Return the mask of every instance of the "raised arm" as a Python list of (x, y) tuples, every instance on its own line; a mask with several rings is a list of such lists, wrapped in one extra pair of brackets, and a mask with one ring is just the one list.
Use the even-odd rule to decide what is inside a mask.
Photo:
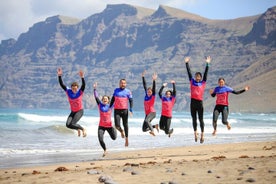
[(163, 84), (160, 89), (159, 92), (159, 97), (162, 98), (162, 92), (165, 86), (167, 86), (167, 83), (163, 83)]
[(59, 83), (62, 89), (65, 91), (67, 90), (67, 88), (64, 84), (62, 80), (62, 73), (63, 73), (61, 68), (58, 68), (57, 71)]
[(81, 77), (82, 83), (80, 90), (84, 91), (85, 89), (85, 84), (86, 86), (84, 78), (84, 73), (81, 69), (79, 72), (79, 76)]
[(142, 74), (142, 78), (144, 90), (146, 91), (147, 89), (146, 81), (144, 76), (146, 71), (145, 69)]
[(207, 81), (207, 77), (209, 66), (210, 61), (211, 63), (211, 58), (212, 57), (208, 56), (206, 58), (206, 65), (203, 77), (203, 81)]
[(97, 82), (93, 84), (94, 92), (94, 96), (96, 101), (98, 105), (100, 104), (100, 100), (98, 96), (98, 94), (96, 90), (97, 86)]
[(173, 79), (171, 82), (173, 86), (173, 89), (172, 96), (176, 97), (174, 96), (176, 96), (176, 92), (175, 81)]
[(152, 76), (153, 83), (152, 86), (152, 94), (155, 95), (156, 93), (156, 82), (155, 82), (157, 78), (157, 73), (154, 73)]
[(189, 64), (190, 58), (191, 57), (185, 57), (184, 60), (186, 65), (187, 73), (188, 71), (189, 82), (192, 78), (192, 76)]

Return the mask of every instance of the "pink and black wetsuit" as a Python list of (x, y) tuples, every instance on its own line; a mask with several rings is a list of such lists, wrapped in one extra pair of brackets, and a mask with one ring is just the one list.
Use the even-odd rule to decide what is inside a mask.
[(229, 93), (232, 93), (237, 95), (242, 93), (245, 92), (245, 89), (237, 91), (236, 91), (231, 88), (227, 86), (221, 86), (223, 87), (217, 86), (214, 90), (214, 92), (210, 95), (213, 97), (217, 96), (216, 103), (216, 105), (213, 112), (213, 127), (215, 131), (217, 127), (217, 120), (220, 113), (222, 113), (222, 123), (225, 125), (229, 124), (227, 118), (228, 120), (229, 109), (228, 104), (229, 106), (228, 97)]
[(78, 129), (83, 130), (83, 127), (78, 124), (77, 123), (83, 115), (83, 108), (82, 101), (83, 93), (85, 89), (85, 82), (84, 78), (81, 78), (82, 82), (81, 88), (76, 92), (78, 93), (72, 93), (74, 92), (70, 89), (72, 88), (67, 87), (63, 84), (62, 77), (60, 76), (58, 76), (60, 86), (66, 93), (70, 106), (71, 112), (67, 119), (66, 124), (67, 127), (71, 129), (80, 130)]
[(104, 140), (104, 134), (106, 130), (109, 134), (112, 140), (115, 140), (117, 137), (117, 133), (116, 129), (112, 126), (112, 122), (111, 118), (112, 114), (112, 107), (109, 106), (109, 104), (103, 104), (98, 97), (98, 95), (96, 89), (94, 89), (94, 96), (97, 103), (100, 115), (100, 119), (98, 129), (98, 139), (103, 150), (106, 151), (106, 146)]
[(165, 131), (166, 134), (171, 134), (173, 131), (173, 129), (170, 129), (171, 122), (172, 116), (172, 110), (175, 103), (176, 97), (176, 92), (175, 85), (173, 82), (173, 89), (171, 97), (167, 98), (166, 96), (162, 96), (162, 92), (164, 88), (164, 86), (161, 87), (159, 91), (159, 96), (162, 102), (162, 110), (160, 119), (159, 124), (160, 129)]
[(201, 132), (204, 132), (204, 126), (203, 113), (204, 115), (203, 101), (204, 91), (206, 86), (207, 76), (208, 71), (209, 67), (208, 63), (206, 63), (205, 71), (204, 73), (203, 80), (202, 80), (198, 82), (193, 78), (192, 77), (191, 71), (189, 65), (188, 61), (186, 64), (186, 68), (188, 73), (190, 84), (191, 99), (190, 106), (190, 110), (192, 118), (193, 123), (193, 127), (194, 131), (197, 131), (197, 113), (200, 124)]
[(144, 105), (145, 117), (142, 128), (142, 131), (145, 132), (151, 130), (152, 132), (154, 127), (155, 129), (155, 125), (151, 125), (151, 121), (156, 117), (156, 112), (154, 107), (156, 94), (155, 95), (156, 85), (155, 80), (153, 80), (152, 89), (152, 95), (150, 96), (147, 95), (147, 88), (146, 81), (144, 77), (142, 77), (143, 85), (145, 93), (144, 101)]
[(126, 88), (116, 88), (114, 91), (111, 101), (110, 105), (111, 107), (114, 103), (114, 119), (116, 128), (121, 132), (122, 130), (120, 123), (121, 117), (122, 119), (124, 128), (125, 136), (128, 137), (128, 101), (129, 103), (129, 108), (130, 112), (132, 112), (133, 102), (132, 94), (130, 90)]

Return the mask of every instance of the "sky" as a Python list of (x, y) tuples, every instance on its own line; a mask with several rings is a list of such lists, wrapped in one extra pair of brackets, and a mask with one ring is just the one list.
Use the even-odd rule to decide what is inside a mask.
[(62, 15), (82, 19), (84, 19), (96, 13), (102, 12), (106, 7), (107, 4), (127, 4), (149, 8), (156, 10), (158, 9), (159, 5), (164, 5), (179, 9), (202, 16), (203, 17), (211, 19), (231, 19), (261, 14), (271, 7), (276, 6), (276, 0), (0, 0), (0, 40), (5, 40), (11, 38), (18, 39), (19, 35), (28, 31), (28, 29), (36, 23), (44, 20), (49, 17), (57, 15)]

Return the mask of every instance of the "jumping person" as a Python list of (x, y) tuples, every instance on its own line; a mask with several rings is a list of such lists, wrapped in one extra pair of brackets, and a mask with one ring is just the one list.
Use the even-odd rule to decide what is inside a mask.
[(162, 131), (163, 129), (166, 135), (167, 134), (169, 138), (173, 132), (173, 127), (171, 130), (170, 128), (172, 116), (172, 110), (175, 103), (176, 96), (175, 81), (172, 80), (171, 82), (173, 86), (173, 91), (169, 90), (166, 91), (165, 96), (162, 96), (162, 92), (165, 86), (166, 88), (167, 84), (168, 83), (163, 83), (163, 84), (159, 91), (159, 96), (162, 102), (162, 106), (161, 115), (159, 123), (159, 127)]
[(203, 113), (204, 115), (203, 100), (204, 92), (206, 85), (208, 69), (209, 69), (209, 64), (211, 60), (211, 56), (207, 56), (209, 57), (206, 57), (206, 65), (204, 74), (202, 80), (202, 75), (200, 72), (196, 72), (194, 78), (192, 78), (192, 76), (189, 64), (190, 60), (190, 57), (185, 57), (184, 60), (186, 64), (186, 68), (188, 73), (190, 84), (191, 101), (190, 104), (190, 110), (192, 118), (193, 127), (194, 131), (195, 141), (196, 143), (198, 138), (197, 127), (197, 114), (200, 124), (201, 132), (200, 143), (204, 143), (204, 126)]
[(104, 140), (104, 134), (106, 130), (109, 134), (112, 140), (115, 140), (117, 137), (117, 133), (116, 129), (112, 126), (112, 122), (111, 118), (112, 112), (112, 107), (109, 106), (110, 98), (109, 96), (104, 95), (102, 98), (102, 100), (99, 99), (98, 94), (96, 90), (97, 86), (97, 84), (96, 82), (93, 86), (94, 90), (94, 96), (97, 103), (100, 115), (100, 117), (98, 129), (98, 139), (103, 150), (104, 150), (103, 157), (106, 155), (106, 146)]
[(85, 83), (83, 70), (82, 72), (80, 69), (79, 74), (80, 78), (81, 76), (82, 84), (80, 89), (78, 89), (79, 86), (77, 82), (73, 82), (71, 85), (71, 88), (67, 87), (63, 84), (62, 77), (62, 73), (63, 73), (61, 68), (58, 68), (57, 72), (58, 76), (59, 83), (62, 89), (65, 91), (68, 98), (69, 104), (70, 104), (71, 112), (67, 119), (66, 123), (66, 127), (72, 129), (77, 130), (78, 132), (78, 136), (80, 136), (82, 131), (83, 138), (84, 137), (86, 137), (86, 131), (81, 125), (77, 124), (77, 123), (83, 115), (83, 108), (82, 99), (85, 88)]
[(144, 76), (146, 71), (145, 70), (142, 74), (142, 78), (144, 90), (145, 90), (144, 105), (145, 117), (142, 128), (143, 132), (150, 131), (149, 133), (154, 136), (155, 136), (153, 128), (154, 129), (155, 127), (158, 132), (159, 132), (158, 124), (154, 125), (151, 125), (151, 121), (156, 117), (156, 112), (154, 107), (155, 99), (156, 84), (155, 82), (157, 78), (157, 74), (155, 72), (152, 76), (153, 84), (152, 82), (152, 87), (148, 87), (147, 89), (146, 81)]
[(218, 96), (216, 98), (216, 105), (213, 112), (213, 126), (214, 130), (212, 134), (215, 135), (216, 135), (217, 127), (217, 120), (220, 113), (222, 113), (222, 123), (227, 126), (227, 129), (230, 130), (231, 128), (231, 126), (227, 119), (228, 117), (229, 112), (229, 108), (228, 105), (229, 105), (228, 101), (228, 97), (229, 93), (232, 93), (237, 95), (249, 90), (249, 86), (245, 86), (245, 88), (241, 90), (237, 91), (225, 85), (225, 79), (223, 78), (219, 78), (218, 81), (218, 86), (214, 89), (210, 89), (209, 93), (210, 93), (212, 97)]
[[(133, 101), (132, 94), (130, 90), (126, 88), (127, 83), (125, 79), (121, 79), (119, 83), (119, 88), (117, 88), (115, 89), (111, 100), (110, 107), (112, 107), (114, 103), (114, 118), (116, 129), (121, 133), (121, 137), (124, 138), (125, 138), (125, 144), (126, 148), (129, 144), (128, 139), (128, 129), (129, 131), (128, 124), (128, 115), (130, 110), (130, 115), (132, 115)], [(124, 130), (121, 128), (120, 123), (121, 118), (122, 118), (124, 129)], [(128, 109), (128, 100), (129, 102), (129, 110)]]

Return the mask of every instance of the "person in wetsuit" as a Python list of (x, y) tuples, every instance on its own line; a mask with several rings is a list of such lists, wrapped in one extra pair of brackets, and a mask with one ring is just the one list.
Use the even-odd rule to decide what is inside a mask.
[(207, 56), (209, 57), (206, 57), (206, 65), (203, 77), (203, 79), (202, 80), (202, 75), (200, 72), (196, 72), (194, 79), (192, 76), (189, 64), (190, 60), (190, 57), (185, 57), (184, 60), (186, 64), (186, 68), (188, 73), (190, 84), (191, 99), (190, 106), (190, 110), (192, 118), (193, 127), (194, 131), (195, 141), (196, 143), (198, 138), (197, 127), (197, 114), (200, 124), (201, 132), (200, 143), (204, 143), (204, 126), (203, 113), (204, 115), (203, 100), (204, 92), (206, 85), (208, 69), (209, 69), (209, 64), (211, 60), (211, 56)]
[(154, 107), (155, 99), (156, 84), (155, 82), (157, 78), (157, 74), (155, 72), (152, 76), (152, 78), (153, 82), (152, 87), (147, 87), (146, 81), (144, 76), (146, 71), (145, 70), (142, 74), (142, 78), (144, 90), (145, 92), (144, 103), (144, 107), (145, 117), (142, 128), (143, 132), (149, 131), (150, 129), (150, 134), (154, 136), (155, 136), (154, 131), (154, 127), (159, 132), (158, 124), (154, 125), (151, 124), (151, 122), (156, 116), (156, 112)]
[(98, 129), (98, 139), (103, 150), (104, 150), (103, 157), (106, 155), (106, 146), (104, 140), (104, 134), (106, 130), (109, 134), (112, 140), (115, 140), (117, 137), (117, 133), (116, 129), (112, 126), (112, 122), (111, 118), (112, 112), (112, 106), (111, 108), (109, 104), (110, 100), (110, 97), (105, 95), (102, 97), (102, 101), (99, 99), (98, 94), (96, 90), (97, 86), (97, 84), (96, 82), (93, 86), (94, 90), (94, 96), (97, 103), (100, 115), (100, 117)]
[(163, 129), (166, 135), (167, 134), (169, 138), (173, 132), (173, 127), (171, 130), (170, 128), (172, 116), (172, 110), (175, 103), (176, 98), (176, 94), (175, 81), (172, 80), (171, 82), (173, 86), (173, 91), (169, 90), (166, 91), (165, 96), (162, 96), (162, 92), (165, 86), (166, 88), (167, 84), (168, 83), (163, 83), (163, 84), (159, 91), (159, 96), (162, 102), (162, 106), (161, 115), (159, 123), (159, 127), (162, 131)]
[(223, 78), (219, 78), (218, 81), (218, 86), (214, 89), (210, 89), (209, 93), (210, 93), (212, 97), (215, 97), (216, 95), (216, 105), (213, 112), (213, 126), (214, 130), (212, 134), (215, 135), (216, 135), (217, 127), (217, 120), (220, 113), (222, 113), (222, 123), (227, 126), (227, 129), (230, 130), (231, 128), (231, 126), (227, 119), (228, 119), (229, 109), (228, 104), (229, 106), (228, 97), (229, 93), (232, 93), (237, 95), (249, 90), (249, 86), (245, 86), (245, 88), (241, 90), (237, 91), (225, 85), (225, 79)]
[[(124, 138), (125, 138), (125, 144), (126, 148), (129, 144), (128, 139), (128, 129), (129, 131), (128, 124), (128, 111), (130, 111), (130, 115), (132, 115), (133, 101), (132, 94), (130, 90), (126, 88), (127, 83), (125, 79), (121, 79), (119, 83), (119, 88), (117, 88), (115, 89), (110, 103), (110, 107), (114, 105), (114, 118), (116, 129), (121, 133), (121, 137)], [(122, 129), (120, 125), (120, 121), (122, 118), (124, 129), (125, 130)], [(129, 101), (129, 105), (128, 107), (128, 103)], [(129, 106), (129, 110), (128, 108)]]
[(80, 89), (78, 89), (79, 86), (77, 82), (73, 82), (71, 85), (71, 88), (65, 86), (62, 80), (62, 75), (63, 73), (61, 68), (58, 68), (57, 72), (58, 74), (58, 80), (61, 87), (66, 93), (70, 106), (71, 112), (67, 119), (66, 123), (66, 127), (72, 129), (77, 130), (78, 132), (78, 136), (80, 136), (82, 131), (83, 138), (84, 137), (86, 137), (86, 130), (82, 126), (77, 123), (83, 115), (83, 108), (82, 99), (85, 88), (84, 72), (80, 70), (79, 73), (80, 78), (81, 76), (82, 84)]

